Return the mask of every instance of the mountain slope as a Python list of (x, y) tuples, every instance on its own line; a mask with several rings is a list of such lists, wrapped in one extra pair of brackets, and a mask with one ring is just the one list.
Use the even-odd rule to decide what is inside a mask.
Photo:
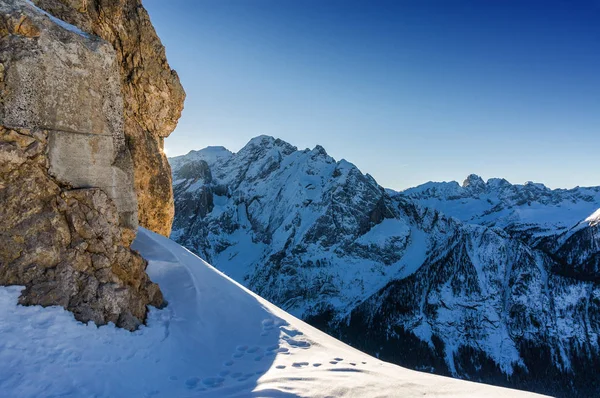
[(559, 234), (572, 227), (600, 208), (600, 187), (579, 187), (571, 189), (549, 189), (542, 184), (529, 182), (523, 185), (512, 184), (504, 179), (493, 178), (484, 183), (483, 178), (472, 174), (460, 185), (456, 182), (431, 182), (397, 193), (423, 206), (438, 210), (449, 216), (456, 217), (462, 221), (482, 225), (499, 227), (515, 233), (521, 232), (523, 237), (531, 237), (533, 242), (543, 236)]
[(582, 280), (600, 281), (600, 271), (598, 254), (600, 245), (597, 222), (600, 209), (600, 187), (579, 187), (571, 189), (549, 189), (542, 184), (529, 182), (524, 185), (514, 185), (503, 179), (489, 179), (486, 183), (477, 175), (469, 175), (461, 187), (457, 182), (443, 183), (431, 182), (396, 194), (423, 206), (435, 209), (463, 221), (493, 227), (499, 227), (533, 247), (538, 248), (553, 256), (557, 263), (554, 272)]
[[(571, 221), (548, 228), (534, 240), (517, 235), (502, 214), (522, 214), (512, 208), (499, 214), (494, 225), (466, 223), (423, 204), (417, 198), (383, 189), (375, 180), (344, 160), (336, 162), (320, 147), (301, 151), (280, 140), (264, 136), (255, 138), (235, 155), (221, 148), (221, 158), (198, 150), (173, 162), (176, 215), (172, 238), (209, 260), (226, 274), (293, 314), (367, 352), (407, 366), (453, 376), (528, 388), (537, 391), (561, 395), (600, 393), (597, 377), (591, 370), (599, 357), (598, 334), (600, 330), (598, 315), (600, 291), (595, 281), (576, 269), (590, 269), (575, 254), (587, 246), (585, 261), (596, 258), (597, 246), (588, 233), (591, 221), (572, 231), (570, 264), (557, 254), (568, 239), (559, 242), (556, 231), (565, 237)], [(476, 215), (469, 203), (483, 203), (481, 214), (498, 205), (482, 199), (467, 200), (467, 205), (456, 202)], [(581, 221), (591, 214), (577, 215), (575, 205), (568, 216)], [(520, 201), (507, 187), (505, 196), (514, 204)], [(541, 243), (548, 236), (553, 238), (551, 251)], [(476, 178), (469, 189), (482, 189)], [(536, 374), (542, 362), (545, 370)]]
[[(394, 273), (404, 266), (399, 263), (390, 268), (371, 267), (369, 244), (380, 247), (380, 261), (395, 262), (412, 237), (409, 223), (401, 222), (396, 237), (382, 241), (373, 233), (356, 242), (358, 236), (368, 231), (373, 224), (392, 214), (385, 203), (386, 195), (373, 179), (364, 175), (348, 162), (335, 162), (321, 147), (301, 152), (287, 143), (267, 137), (257, 137), (236, 155), (210, 166), (204, 160), (195, 160), (179, 168), (174, 166), (175, 190), (178, 214), (172, 237), (211, 261), (219, 263), (222, 270), (237, 280), (245, 281), (255, 292), (275, 301), (294, 314), (302, 316), (323, 304), (322, 295), (335, 295), (340, 309), (350, 309), (355, 301), (364, 296), (364, 291), (373, 292), (382, 287), (380, 272)], [(342, 260), (335, 254), (336, 250), (351, 253)], [(299, 269), (294, 265), (301, 261), (305, 266)], [(356, 287), (356, 280), (363, 281), (364, 286)], [(303, 297), (307, 291), (314, 299)], [(336, 268), (344, 271), (335, 275)]]
[(16, 306), (20, 287), (0, 288), (0, 388), (4, 397), (74, 396), (122, 397), (322, 397), (429, 396), (459, 397), (466, 396), (532, 396), (527, 393), (460, 381), (412, 371), (380, 361), (339, 342), (293, 317), (242, 287), (175, 243), (142, 228), (133, 244), (149, 262), (148, 272), (164, 291), (170, 306), (162, 310), (152, 310), (146, 327), (132, 333), (109, 326), (97, 327), (76, 322), (69, 313), (57, 307), (46, 308)]

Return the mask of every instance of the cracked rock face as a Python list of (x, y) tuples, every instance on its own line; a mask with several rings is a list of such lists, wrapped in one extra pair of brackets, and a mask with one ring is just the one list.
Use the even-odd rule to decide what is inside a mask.
[(146, 262), (130, 248), (137, 226), (137, 204), (133, 181), (133, 167), (130, 153), (125, 143), (119, 70), (115, 52), (110, 44), (51, 17), (28, 2), (21, 0), (8, 0), (0, 3), (0, 202), (0, 285), (25, 285), (20, 301), (24, 304), (59, 305), (73, 312), (78, 320), (100, 324), (112, 322), (131, 331), (146, 319), (146, 305), (162, 306), (163, 299), (158, 286), (152, 283), (145, 272)]
[(174, 209), (170, 167), (163, 151), (163, 141), (175, 128), (182, 111), (185, 94), (175, 71), (171, 70), (167, 62), (165, 51), (140, 0), (34, 0), (35, 4), (57, 17), (109, 42), (115, 50), (120, 72), (121, 90), (124, 103), (124, 127), (126, 142), (133, 160), (135, 185), (137, 196), (139, 224), (144, 227), (166, 236), (170, 234), (174, 213)]

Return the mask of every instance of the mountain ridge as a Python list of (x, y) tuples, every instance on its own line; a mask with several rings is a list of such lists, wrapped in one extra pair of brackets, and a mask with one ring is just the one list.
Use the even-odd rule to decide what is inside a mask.
[[(566, 216), (581, 222), (592, 214), (576, 215), (583, 207), (595, 206), (595, 197), (552, 191), (533, 183), (514, 188), (494, 178), (491, 185), (502, 187), (502, 194), (490, 198), (486, 183), (472, 175), (463, 189), (471, 194), (454, 203), (455, 214), (448, 214), (426, 202), (439, 200), (426, 190), (392, 193), (346, 160), (337, 162), (320, 147), (302, 150), (272, 137), (257, 137), (238, 152), (210, 164), (195, 152), (195, 158), (173, 166), (176, 215), (172, 238), (212, 262), (218, 268), (262, 296), (346, 342), (394, 362), (453, 376), (526, 388), (542, 393), (585, 394), (599, 387), (578, 382), (571, 387), (560, 384), (572, 373), (593, 378), (579, 364), (598, 356), (600, 291), (596, 282), (598, 275), (598, 253), (595, 227), (584, 223), (567, 238), (571, 221), (540, 223), (537, 214), (547, 206), (565, 205), (564, 194), (575, 205), (564, 208)], [(538, 355), (548, 355), (546, 376), (534, 378), (533, 373), (540, 365)], [(419, 354), (404, 346), (401, 341), (412, 341)], [(470, 209), (468, 222), (460, 219), (465, 206)], [(476, 201), (480, 206), (474, 209), (468, 206)]]

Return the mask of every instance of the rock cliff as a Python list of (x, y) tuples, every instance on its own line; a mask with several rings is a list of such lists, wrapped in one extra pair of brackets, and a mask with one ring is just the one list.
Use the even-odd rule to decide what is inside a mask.
[(158, 286), (150, 281), (145, 271), (146, 263), (130, 246), (138, 225), (136, 193), (134, 187), (134, 167), (124, 132), (123, 101), (119, 61), (115, 49), (107, 42), (54, 17), (25, 0), (3, 0), (0, 4), (0, 204), (0, 285), (25, 285), (20, 301), (24, 304), (59, 305), (72, 311), (78, 320), (103, 324), (111, 322), (131, 330), (145, 320), (148, 305), (162, 306), (163, 298)]
[(35, 4), (62, 20), (74, 25), (87, 33), (95, 35), (111, 43), (115, 51), (120, 71), (121, 89), (124, 102), (124, 127), (126, 142), (133, 160), (135, 185), (138, 204), (139, 225), (166, 236), (170, 233), (174, 210), (170, 167), (163, 151), (163, 141), (175, 128), (182, 111), (185, 94), (175, 71), (171, 70), (167, 62), (165, 51), (140, 0), (34, 0)]

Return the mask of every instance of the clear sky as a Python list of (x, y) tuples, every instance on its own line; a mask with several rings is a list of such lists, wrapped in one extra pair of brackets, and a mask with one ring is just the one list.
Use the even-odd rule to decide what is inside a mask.
[(169, 157), (211, 145), (222, 145), (235, 152), (253, 137), (264, 133), (284, 140), (302, 149), (320, 144), (336, 159), (346, 158), (387, 188), (402, 189), (428, 181), (462, 180), (472, 172), (485, 178), (503, 177), (516, 184), (531, 180), (555, 187), (600, 185), (600, 0), (471, 0), (358, 1), (342, 0), (142, 0), (167, 50), (168, 62), (178, 72), (187, 94), (184, 113), (175, 132), (165, 142)]

